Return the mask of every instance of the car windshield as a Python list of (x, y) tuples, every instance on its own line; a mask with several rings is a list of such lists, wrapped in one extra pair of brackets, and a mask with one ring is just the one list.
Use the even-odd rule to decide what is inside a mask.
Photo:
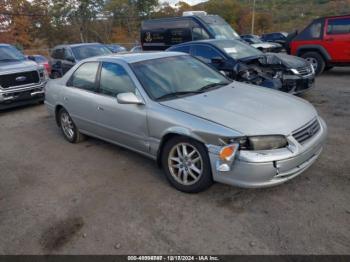
[(78, 60), (82, 60), (91, 57), (105, 55), (113, 53), (108, 49), (108, 48), (102, 45), (84, 45), (80, 46), (72, 47), (72, 50), (76, 59)]
[(26, 60), (25, 56), (13, 46), (0, 46), (0, 62), (17, 61), (19, 61)]
[(218, 47), (228, 55), (234, 59), (237, 60), (249, 57), (263, 55), (263, 53), (257, 49), (253, 47), (252, 47), (248, 44), (244, 43), (240, 41), (220, 41), (217, 43), (215, 43)]
[(229, 39), (227, 40), (234, 39), (239, 39), (240, 37), (235, 30), (233, 30), (231, 26), (223, 19), (219, 16), (215, 15), (210, 15), (208, 16), (204, 16), (200, 18), (207, 24), (207, 25), (212, 34), (215, 35), (216, 40), (217, 39)]
[(183, 55), (143, 61), (132, 64), (132, 67), (137, 77), (150, 97), (155, 100), (175, 98), (187, 95), (190, 95), (207, 91), (207, 90), (221, 87), (230, 83), (230, 81), (222, 75), (198, 60), (188, 55)]

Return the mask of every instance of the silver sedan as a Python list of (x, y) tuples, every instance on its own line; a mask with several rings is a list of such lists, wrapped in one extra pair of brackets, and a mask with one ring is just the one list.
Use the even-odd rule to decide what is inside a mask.
[(247, 188), (263, 187), (277, 185), (292, 179), (310, 167), (321, 153), (327, 132), (327, 127), (312, 105), (303, 99), (277, 91), (231, 81), (198, 60), (182, 53), (167, 52), (117, 55), (91, 58), (80, 62), (60, 79), (50, 81), (46, 88), (46, 104), (49, 111), (54, 117), (64, 136), (70, 143), (80, 142), (86, 135), (96, 137), (132, 150), (156, 160), (163, 169), (168, 180), (177, 189), (186, 192), (199, 192), (209, 187), (214, 181)]

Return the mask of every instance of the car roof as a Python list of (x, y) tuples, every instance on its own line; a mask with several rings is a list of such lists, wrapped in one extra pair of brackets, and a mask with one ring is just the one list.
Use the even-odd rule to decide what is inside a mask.
[(12, 46), (12, 45), (4, 43), (0, 43), (0, 46)]
[[(321, 17), (317, 19), (324, 19), (333, 18), (337, 18), (350, 17), (350, 14), (346, 14), (342, 15), (330, 16)], [(317, 20), (316, 18), (315, 20)]]
[(142, 53), (132, 53), (114, 54), (102, 56), (93, 57), (83, 60), (86, 61), (111, 61), (109, 62), (118, 61), (122, 61), (129, 64), (149, 60), (162, 58), (178, 56), (182, 55), (186, 55), (186, 54), (179, 52), (144, 52)]
[(218, 44), (222, 43), (239, 42), (243, 42), (238, 39), (229, 39), (231, 40), (225, 39), (206, 39), (208, 40), (204, 40), (192, 41), (183, 43), (176, 45), (173, 46), (168, 49), (171, 49), (172, 47), (185, 46), (183, 45), (200, 44), (208, 44), (216, 46), (218, 46)]
[(97, 43), (82, 43), (68, 44), (64, 44), (55, 46), (54, 49), (58, 48), (67, 47), (77, 47), (82, 46), (97, 45), (101, 45), (103, 44), (99, 43), (95, 42)]

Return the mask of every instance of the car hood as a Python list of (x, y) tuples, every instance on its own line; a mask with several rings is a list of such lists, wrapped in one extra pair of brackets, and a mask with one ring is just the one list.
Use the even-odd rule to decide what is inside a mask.
[(267, 53), (257, 57), (249, 57), (245, 59), (241, 59), (241, 61), (245, 62), (249, 62), (258, 59), (261, 64), (268, 65), (282, 65), (289, 69), (295, 68), (304, 67), (308, 65), (308, 62), (302, 58), (285, 54), (281, 53)]
[(285, 54), (281, 53), (268, 53), (267, 56), (272, 56), (274, 57), (273, 60), (275, 59), (280, 61), (288, 68), (295, 68), (304, 67), (308, 65), (308, 62), (302, 58)]
[(162, 105), (214, 122), (239, 132), (243, 135), (267, 135), (276, 134), (289, 135), (294, 131), (307, 123), (317, 116), (317, 112), (310, 103), (300, 98), (287, 94), (281, 92), (237, 82), (233, 82), (232, 84), (218, 89), (201, 94), (161, 102)]
[(28, 71), (37, 70), (39, 66), (38, 65), (36, 62), (27, 60), (22, 60), (24, 61), (6, 62), (1, 62), (0, 60), (0, 74), (1, 74), (9, 72), (13, 73), (17, 72), (21, 72)]

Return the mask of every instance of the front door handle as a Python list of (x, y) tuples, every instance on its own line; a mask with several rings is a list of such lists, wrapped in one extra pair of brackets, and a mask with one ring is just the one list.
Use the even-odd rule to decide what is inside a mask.
[(335, 40), (333, 39), (335, 38), (329, 38), (325, 39), (325, 40), (330, 42)]
[(68, 100), (68, 98), (67, 97), (62, 98), (65, 99), (63, 100), (67, 102)]
[(96, 108), (100, 111), (104, 111), (104, 108), (100, 106), (99, 106)]

